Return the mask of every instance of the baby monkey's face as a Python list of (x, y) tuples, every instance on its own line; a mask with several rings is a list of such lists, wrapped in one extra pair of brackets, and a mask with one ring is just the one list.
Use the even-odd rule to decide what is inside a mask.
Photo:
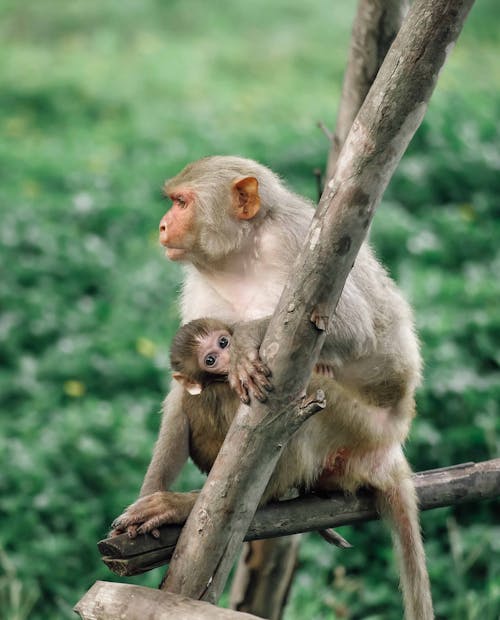
[(199, 343), (197, 355), (200, 369), (210, 373), (217, 374), (227, 375), (229, 371), (231, 335), (227, 330), (217, 330), (199, 339)]

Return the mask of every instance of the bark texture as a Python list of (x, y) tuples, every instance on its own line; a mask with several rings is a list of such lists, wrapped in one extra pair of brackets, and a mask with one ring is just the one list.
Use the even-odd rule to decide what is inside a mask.
[[(359, 0), (356, 17), (353, 24), (347, 68), (344, 77), (335, 131), (332, 137), (324, 127), (323, 128), (331, 142), (327, 160), (325, 180), (333, 178), (339, 154), (354, 120), (399, 29), (409, 5), (408, 0)], [(237, 601), (244, 601), (245, 609), (274, 620), (279, 620), (284, 610), (278, 613), (278, 603), (275, 596), (261, 596), (262, 592), (268, 591), (277, 593), (287, 591), (291, 577), (290, 566), (296, 566), (299, 544), (294, 538), (294, 543), (286, 553), (282, 543), (279, 544), (280, 553), (277, 557), (278, 544), (271, 540), (261, 542), (259, 546), (260, 567), (258, 571), (244, 559), (250, 554), (245, 548), (240, 557), (237, 570), (238, 579), (233, 582), (231, 593), (231, 607), (238, 609)], [(317, 181), (321, 187), (321, 170)], [(279, 569), (278, 562), (283, 562), (282, 570)], [(247, 584), (246, 592), (242, 584)]]
[(344, 77), (335, 130), (331, 143), (325, 176), (326, 180), (333, 178), (338, 157), (355, 118), (365, 99), (368, 92), (391, 45), (400, 28), (404, 16), (408, 9), (409, 0), (359, 0), (356, 17), (353, 26), (347, 67)]
[(230, 607), (239, 611), (250, 612), (271, 620), (279, 620), (282, 616), (297, 565), (297, 559), (300, 542), (300, 534), (283, 538), (273, 538), (265, 540), (257, 540), (246, 543), (244, 551), (241, 555), (231, 589)]
[(151, 617), (157, 620), (258, 620), (257, 616), (220, 608), (204, 602), (197, 601), (173, 594), (141, 586), (97, 581), (75, 606), (74, 611), (84, 620), (115, 620), (120, 617), (129, 620), (144, 620)]
[[(261, 347), (261, 355), (271, 368), (276, 388), (266, 404), (255, 403), (252, 408), (242, 406), (232, 425), (204, 487), (181, 535), (163, 588), (192, 598), (216, 601), (222, 590), (262, 494), (286, 442), (300, 425), (314, 410), (314, 406), (305, 405), (301, 399), (324, 340), (324, 330), (333, 314), (345, 282), (381, 197), (396, 166), (422, 119), (440, 70), (460, 31), (473, 0), (415, 0), (350, 131), (338, 161), (334, 179), (328, 182), (301, 252), (297, 259)], [(293, 359), (301, 359), (305, 363), (292, 365)]]

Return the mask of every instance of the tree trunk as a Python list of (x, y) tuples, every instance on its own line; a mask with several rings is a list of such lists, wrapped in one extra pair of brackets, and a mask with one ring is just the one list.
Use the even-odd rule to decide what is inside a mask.
[[(359, 0), (357, 12), (353, 26), (348, 62), (344, 78), (335, 131), (329, 151), (326, 170), (326, 180), (333, 178), (338, 157), (353, 122), (399, 29), (409, 5), (408, 0)], [(285, 550), (286, 542), (264, 541), (259, 542), (259, 568), (249, 565), (245, 558), (251, 556), (250, 543), (246, 543), (238, 564), (237, 572), (238, 580), (233, 583), (231, 594), (231, 606), (235, 609), (241, 609), (275, 620), (279, 620), (282, 616), (285, 596), (279, 611), (278, 593), (287, 592), (294, 576), (289, 567), (296, 566), (300, 542), (296, 537), (286, 553)], [(238, 601), (244, 601), (244, 606), (238, 606)], [(281, 571), (278, 562), (283, 564)]]
[(344, 77), (341, 97), (338, 110), (335, 130), (329, 152), (325, 177), (327, 181), (334, 176), (338, 157), (355, 118), (363, 103), (389, 49), (400, 28), (403, 19), (408, 9), (409, 0), (359, 0), (356, 17), (353, 26), (347, 67)]
[(257, 540), (245, 544), (232, 585), (230, 603), (231, 608), (240, 611), (248, 612), (272, 620), (280, 620), (282, 616), (297, 565), (297, 559), (300, 542), (300, 534), (288, 537)]

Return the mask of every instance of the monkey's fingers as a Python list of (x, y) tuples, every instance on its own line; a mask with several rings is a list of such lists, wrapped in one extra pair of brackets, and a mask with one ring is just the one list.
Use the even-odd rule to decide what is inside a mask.
[[(246, 367), (242, 371), (240, 377), (240, 381), (246, 392), (246, 395), (251, 394), (258, 400), (261, 402), (265, 402), (267, 399), (267, 394), (265, 390), (262, 386), (260, 381), (251, 373), (251, 366), (247, 363)], [(267, 383), (267, 378), (263, 380)]]
[(119, 535), (125, 533), (126, 529), (125, 525), (123, 524), (122, 519), (123, 515), (121, 515), (118, 517), (112, 522), (111, 527), (112, 528), (109, 535), (112, 536)]
[(235, 391), (239, 398), (243, 403), (248, 405), (250, 402), (250, 400), (247, 387), (244, 383), (240, 378), (240, 374), (239, 372), (229, 375), (229, 381), (231, 388)]
[(135, 525), (144, 521), (146, 517), (141, 513), (133, 512), (128, 510), (113, 522), (112, 527), (117, 530), (121, 530), (123, 532), (128, 531), (131, 526)]
[[(248, 359), (244, 359), (239, 362), (246, 379), (247, 377), (251, 379), (254, 384), (258, 384), (259, 388), (268, 390), (272, 392), (273, 386), (269, 379), (270, 371), (265, 364), (264, 364), (258, 359), (254, 360)], [(243, 378), (241, 374), (239, 378)]]
[(260, 359), (257, 354), (255, 356), (249, 357), (249, 361), (250, 361), (255, 372), (266, 377), (271, 377), (272, 373), (268, 366)]
[(116, 518), (112, 524), (112, 528), (131, 534), (133, 526), (138, 526), (160, 512), (163, 508), (162, 498), (155, 493), (144, 497), (140, 498), (128, 507), (123, 514)]
[(158, 528), (163, 525), (182, 522), (184, 516), (179, 514), (179, 513), (173, 508), (160, 514), (156, 515), (142, 524), (136, 529), (139, 534), (151, 534), (157, 539), (160, 535)]
[(259, 386), (259, 384), (254, 381), (250, 377), (248, 384), (248, 388), (253, 396), (260, 402), (266, 402), (267, 398), (267, 394), (265, 390)]
[(266, 367), (259, 364), (254, 364), (254, 372), (252, 376), (255, 382), (258, 382), (260, 386), (270, 392), (273, 391), (274, 387), (273, 383), (270, 380), (271, 375), (271, 371)]
[(253, 371), (266, 377), (271, 377), (272, 373), (268, 366), (260, 359), (258, 348), (247, 351), (247, 361), (251, 363), (251, 367)]
[(131, 525), (127, 527), (127, 534), (130, 539), (134, 539), (137, 537), (138, 529), (136, 525)]
[(315, 372), (320, 375), (330, 378), (335, 379), (335, 374), (333, 369), (330, 365), (320, 362), (315, 365), (314, 372)]

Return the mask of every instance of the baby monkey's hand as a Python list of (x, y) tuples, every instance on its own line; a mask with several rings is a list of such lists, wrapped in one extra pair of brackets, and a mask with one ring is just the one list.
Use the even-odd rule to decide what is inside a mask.
[(232, 337), (231, 346), (230, 368), (228, 377), (230, 385), (236, 392), (243, 403), (249, 404), (251, 395), (261, 402), (266, 402), (268, 392), (274, 389), (270, 380), (271, 372), (267, 366), (259, 357), (259, 348), (269, 321), (267, 318), (246, 323), (240, 323), (235, 326)]

